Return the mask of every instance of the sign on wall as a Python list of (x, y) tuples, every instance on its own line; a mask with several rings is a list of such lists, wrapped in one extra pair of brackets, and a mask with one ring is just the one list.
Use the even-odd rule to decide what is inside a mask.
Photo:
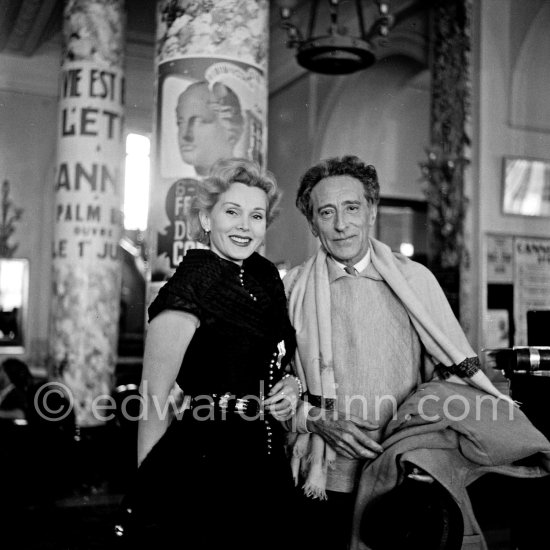
[(487, 282), (505, 284), (513, 283), (514, 276), (513, 265), (513, 251), (514, 247), (513, 238), (507, 235), (494, 235), (488, 234), (486, 238), (487, 250)]
[[(516, 237), (504, 234), (486, 234), (487, 300), (484, 329), (484, 347), (524, 346), (528, 344), (528, 320), (531, 316), (530, 312), (550, 311), (550, 239), (535, 237)], [(506, 344), (507, 337), (504, 333), (510, 329), (510, 335)]]
[(514, 307), (516, 327), (515, 345), (527, 345), (527, 311), (533, 311), (550, 310), (550, 239), (532, 238), (514, 238)]

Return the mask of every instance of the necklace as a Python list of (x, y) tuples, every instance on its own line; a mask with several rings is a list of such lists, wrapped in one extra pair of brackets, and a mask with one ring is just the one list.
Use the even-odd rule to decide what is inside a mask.
[(244, 270), (241, 266), (241, 268), (239, 272), (239, 281), (241, 286), (249, 295), (253, 300), (253, 301), (257, 301), (257, 297), (245, 287), (243, 278), (244, 276)]

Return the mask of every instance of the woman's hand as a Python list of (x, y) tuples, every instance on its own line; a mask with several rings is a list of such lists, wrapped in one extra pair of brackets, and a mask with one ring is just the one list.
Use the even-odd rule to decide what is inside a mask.
[(289, 420), (295, 413), (298, 400), (301, 394), (301, 385), (295, 376), (290, 375), (285, 377), (272, 387), (269, 393), (269, 397), (264, 402), (265, 409), (275, 418), (280, 421)]

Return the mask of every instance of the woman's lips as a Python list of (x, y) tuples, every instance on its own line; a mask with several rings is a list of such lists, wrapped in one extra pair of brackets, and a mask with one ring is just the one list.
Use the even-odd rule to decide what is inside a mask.
[(248, 246), (252, 240), (251, 238), (247, 237), (233, 236), (229, 236), (230, 240), (235, 244), (239, 246)]

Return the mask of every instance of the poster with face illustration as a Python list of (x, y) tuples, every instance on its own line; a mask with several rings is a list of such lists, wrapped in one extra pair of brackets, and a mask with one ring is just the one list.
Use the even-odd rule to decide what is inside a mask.
[(203, 177), (214, 162), (220, 158), (227, 158), (236, 156), (249, 158), (262, 164), (265, 156), (264, 148), (263, 129), (266, 113), (259, 100), (266, 94), (265, 81), (259, 70), (246, 64), (220, 59), (193, 58), (164, 63), (159, 68), (159, 95), (162, 100), (158, 103), (157, 120), (157, 134), (159, 141), (160, 174), (163, 178), (186, 177)]
[(169, 277), (189, 249), (204, 246), (192, 238), (190, 219), (196, 183), (206, 177), (212, 165), (221, 158), (244, 157), (264, 165), (266, 160), (267, 114), (267, 88), (266, 84), (269, 4), (267, 0), (221, 0), (214, 2), (191, 0), (180, 2), (161, 0), (157, 4), (157, 28), (156, 61), (157, 72), (154, 150), (149, 212), (151, 281), (161, 282)]
[(220, 158), (245, 157), (264, 165), (266, 150), (266, 114), (267, 92), (264, 74), (255, 66), (220, 58), (185, 58), (166, 62), (159, 65), (158, 94), (156, 121), (156, 164), (154, 190), (151, 196), (150, 224), (157, 227), (156, 254), (153, 260), (153, 280), (163, 279), (175, 269), (188, 249), (201, 247), (190, 232), (189, 216), (194, 190), (193, 182), (206, 177), (211, 166)]

